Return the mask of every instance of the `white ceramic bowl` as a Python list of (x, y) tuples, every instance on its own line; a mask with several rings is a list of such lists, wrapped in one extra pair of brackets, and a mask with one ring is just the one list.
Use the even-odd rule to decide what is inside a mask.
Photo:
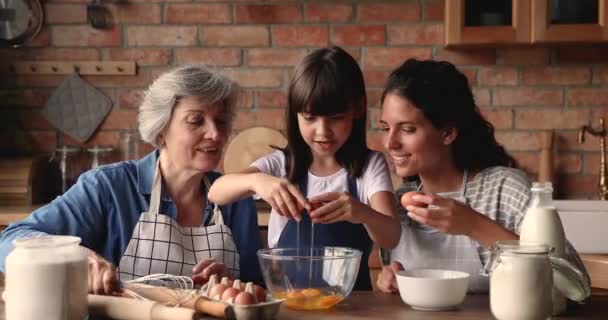
[(425, 269), (420, 269), (416, 270), (397, 271), (396, 278), (400, 295), (403, 301), (414, 309), (423, 310), (435, 311), (452, 309), (458, 307), (464, 300), (468, 288), (469, 274), (464, 272), (447, 270)]

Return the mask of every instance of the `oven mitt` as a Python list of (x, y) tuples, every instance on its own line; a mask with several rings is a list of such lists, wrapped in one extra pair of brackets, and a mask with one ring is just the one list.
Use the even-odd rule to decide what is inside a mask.
[(91, 137), (93, 133), (107, 115), (111, 109), (113, 104), (112, 100), (100, 91), (83, 80), (75, 73), (68, 75), (64, 81), (52, 94), (42, 111), (44, 117), (59, 130), (80, 142), (84, 142)]

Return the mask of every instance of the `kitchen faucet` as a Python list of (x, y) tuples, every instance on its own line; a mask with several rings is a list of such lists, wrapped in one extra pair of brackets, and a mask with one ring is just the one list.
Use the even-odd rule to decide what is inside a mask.
[(578, 139), (578, 143), (580, 144), (584, 143), (585, 139), (585, 133), (587, 132), (592, 135), (600, 137), (600, 162), (599, 185), (599, 193), (600, 199), (604, 200), (608, 200), (608, 187), (607, 183), (608, 177), (606, 176), (607, 172), (606, 165), (606, 148), (605, 144), (606, 130), (604, 125), (604, 121), (603, 117), (598, 120), (600, 120), (600, 129), (596, 130), (586, 125), (581, 128), (579, 132)]

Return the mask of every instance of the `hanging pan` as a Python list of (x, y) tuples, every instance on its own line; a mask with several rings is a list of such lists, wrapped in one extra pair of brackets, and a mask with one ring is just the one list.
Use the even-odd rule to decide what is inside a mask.
[(0, 47), (18, 47), (32, 40), (41, 30), (43, 23), (43, 12), (41, 4), (39, 0), (0, 0)]

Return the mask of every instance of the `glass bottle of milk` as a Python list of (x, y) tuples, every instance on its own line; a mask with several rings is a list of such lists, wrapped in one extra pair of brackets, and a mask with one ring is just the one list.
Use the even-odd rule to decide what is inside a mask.
[[(550, 246), (554, 249), (553, 256), (558, 257), (565, 257), (565, 235), (561, 220), (557, 211), (552, 203), (552, 196), (553, 190), (551, 182), (534, 182), (531, 189), (532, 195), (531, 203), (521, 224), (520, 231), (520, 241), (525, 242), (543, 243)], [(566, 307), (566, 299), (559, 291), (554, 288), (552, 293), (553, 299), (553, 315), (559, 314), (565, 311)]]

